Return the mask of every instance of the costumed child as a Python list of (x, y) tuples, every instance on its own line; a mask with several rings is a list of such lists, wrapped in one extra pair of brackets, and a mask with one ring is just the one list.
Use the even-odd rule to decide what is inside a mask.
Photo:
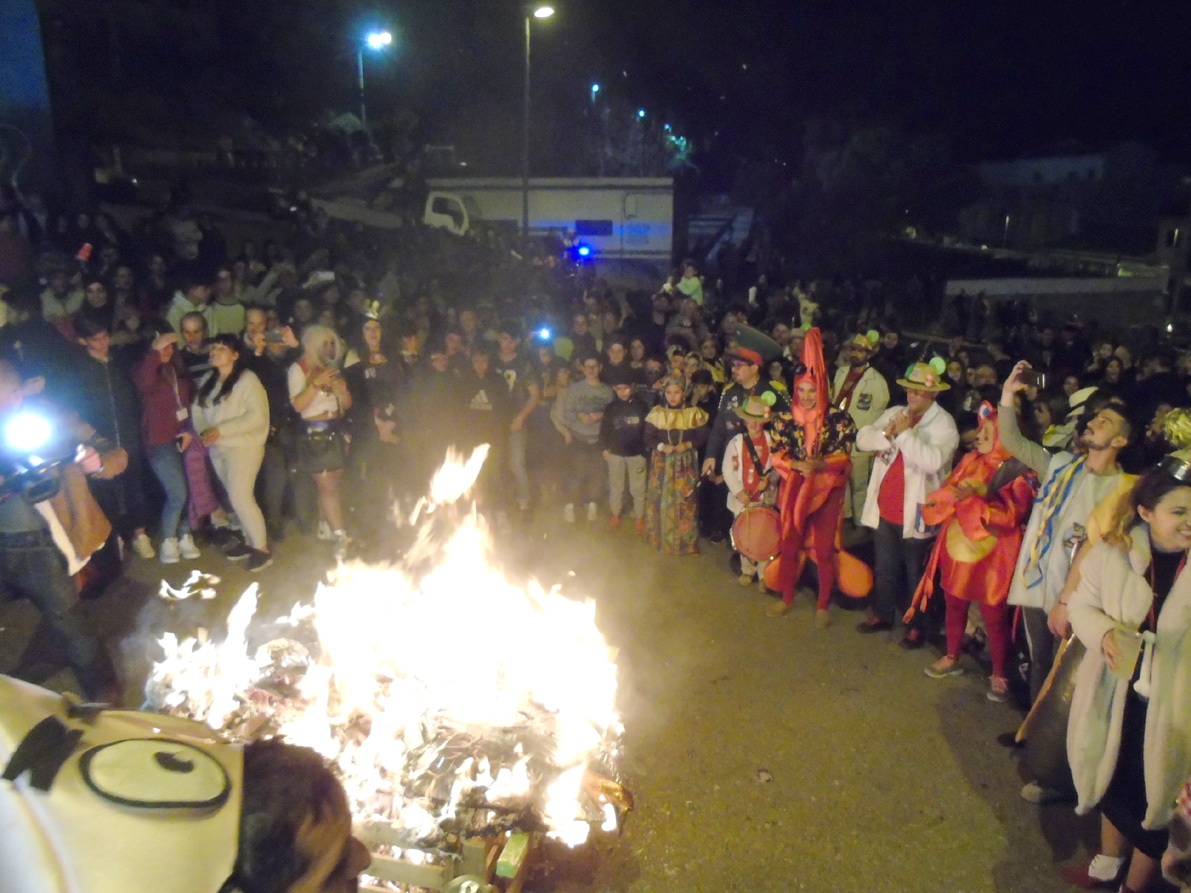
[(774, 465), (782, 479), (780, 498), (781, 544), (775, 582), (783, 600), (770, 610), (776, 617), (786, 613), (791, 607), (808, 552), (813, 554), (817, 567), (819, 587), (815, 624), (822, 629), (830, 624), (829, 606), (838, 573), (840, 531), (845, 496), (851, 470), (850, 456), (858, 431), (848, 412), (831, 407), (830, 384), (823, 355), (821, 333), (816, 327), (806, 332), (801, 361), (804, 371), (794, 379), (794, 393), (790, 414), (781, 414), (773, 421)]
[[(729, 442), (724, 454), (722, 466), (724, 481), (728, 491), (727, 508), (737, 517), (747, 508), (755, 506), (773, 507), (777, 502), (778, 483), (772, 460), (772, 441), (765, 427), (769, 421), (776, 398), (770, 391), (756, 396), (748, 396), (735, 412), (744, 421), (745, 431), (735, 435)], [(742, 586), (749, 586), (754, 580), (759, 578), (761, 590), (765, 591), (764, 572), (769, 560), (750, 558), (740, 551), (741, 572), (737, 582)]]
[(997, 408), (984, 401), (977, 410), (979, 425), (975, 448), (965, 455), (940, 488), (929, 494), (922, 508), (923, 523), (941, 528), (905, 618), (907, 623), (931, 601), (937, 575), (945, 597), (946, 654), (924, 671), (931, 679), (960, 675), (964, 671), (958, 663), (971, 602), (980, 605), (993, 666), (987, 698), (1003, 702), (1009, 694), (1005, 666), (1011, 636), (1007, 598), (1024, 531), (1039, 484), (1037, 476), (1002, 445), (997, 434)]

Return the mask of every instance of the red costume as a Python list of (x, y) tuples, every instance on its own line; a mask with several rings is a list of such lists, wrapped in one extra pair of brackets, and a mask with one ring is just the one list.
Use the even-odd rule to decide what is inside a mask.
[[(843, 502), (851, 470), (850, 454), (856, 438), (855, 424), (847, 412), (831, 408), (820, 331), (814, 327), (807, 332), (802, 359), (807, 371), (795, 379), (791, 415), (777, 417), (772, 426), (775, 442), (773, 465), (783, 480), (778, 500), (781, 519), (781, 552), (766, 573), (766, 581), (781, 594), (786, 605), (791, 603), (808, 554), (812, 554), (818, 569), (819, 585), (818, 608), (826, 610), (836, 581), (840, 556), (839, 539)], [(816, 388), (816, 405), (810, 408), (802, 406), (798, 396), (799, 385), (808, 382)], [(794, 468), (793, 462), (818, 461), (826, 465), (807, 475)]]
[[(934, 591), (936, 573), (946, 596), (948, 657), (958, 657), (970, 601), (979, 604), (985, 621), (995, 677), (1003, 677), (1008, 641), (1008, 616), (1006, 602), (1026, 524), (1039, 485), (1036, 475), (1020, 462), (1016, 461), (997, 438), (987, 454), (974, 449), (965, 455), (940, 488), (929, 494), (921, 512), (925, 523), (939, 528), (926, 568), (904, 620), (909, 621), (917, 610), (924, 610)], [(979, 409), (981, 428), (996, 432), (996, 410), (986, 402)]]

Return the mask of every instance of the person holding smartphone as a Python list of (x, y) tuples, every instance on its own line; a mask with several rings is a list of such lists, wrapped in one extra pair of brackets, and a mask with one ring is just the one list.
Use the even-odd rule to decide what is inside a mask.
[(186, 367), (177, 353), (178, 335), (170, 330), (158, 334), (133, 374), (134, 383), (141, 398), (141, 434), (150, 466), (165, 492), (166, 497), (161, 516), (161, 544), (157, 555), (163, 564), (177, 563), (181, 559), (192, 560), (202, 557), (192, 537), (186, 511), (189, 492), (183, 454), (193, 441), (194, 432), (189, 409), (194, 396), (194, 388)]

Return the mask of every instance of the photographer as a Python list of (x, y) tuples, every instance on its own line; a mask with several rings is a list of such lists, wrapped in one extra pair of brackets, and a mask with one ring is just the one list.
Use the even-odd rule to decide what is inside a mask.
[[(120, 449), (99, 451), (89, 445), (76, 460), (48, 473), (58, 483), (52, 494), (23, 489), (13, 480), (15, 467), (7, 454), (0, 474), (0, 598), (27, 598), (39, 611), (63, 649), (87, 698), (117, 704), (122, 700), (114, 666), (81, 607), (72, 577), (106, 541), (111, 526), (88, 491), (85, 475), (106, 480), (121, 472), (128, 456)], [(0, 431), (4, 432), (3, 453), (12, 454), (17, 436), (12, 430), (25, 396), (35, 388), (22, 386), (21, 376), (10, 363), (0, 360)], [(68, 422), (62, 414), (51, 412), (41, 416), (54, 425), (73, 425), (74, 444), (95, 441), (94, 430), (77, 422)]]

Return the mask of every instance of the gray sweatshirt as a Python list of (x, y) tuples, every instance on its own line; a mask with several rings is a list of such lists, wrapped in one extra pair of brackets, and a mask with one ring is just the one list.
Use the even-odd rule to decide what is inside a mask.
[(600, 419), (590, 422), (580, 421), (578, 414), (602, 413), (615, 396), (609, 385), (602, 383), (590, 386), (585, 379), (570, 385), (566, 393), (563, 414), (565, 423), (575, 439), (586, 444), (595, 444), (599, 441), (600, 427)]

